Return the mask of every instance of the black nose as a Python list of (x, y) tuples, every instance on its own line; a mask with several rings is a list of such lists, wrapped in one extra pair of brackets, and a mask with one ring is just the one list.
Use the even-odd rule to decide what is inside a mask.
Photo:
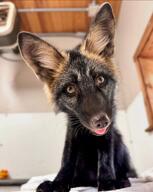
[(109, 126), (110, 122), (110, 120), (108, 116), (106, 115), (108, 114), (103, 113), (99, 113), (101, 114), (96, 115), (93, 117), (92, 117), (91, 121), (90, 125), (91, 123), (91, 127), (98, 129), (103, 128), (107, 128), (105, 127)]

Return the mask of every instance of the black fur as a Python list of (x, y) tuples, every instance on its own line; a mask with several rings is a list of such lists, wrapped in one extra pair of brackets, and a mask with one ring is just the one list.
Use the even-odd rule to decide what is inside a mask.
[[(61, 168), (53, 182), (48, 181), (44, 182), (37, 187), (37, 192), (68, 192), (72, 187), (85, 186), (91, 186), (98, 187), (98, 191), (105, 190), (109, 190), (118, 189), (131, 186), (128, 178), (130, 174), (136, 177), (136, 173), (130, 164), (130, 159), (125, 145), (119, 132), (116, 128), (115, 120), (116, 110), (115, 98), (116, 80), (116, 76), (113, 67), (112, 58), (114, 50), (114, 19), (111, 8), (109, 4), (105, 4), (100, 10), (94, 20), (82, 45), (73, 50), (67, 52), (68, 57), (64, 61), (65, 55), (61, 54), (53, 47), (31, 34), (27, 33), (21, 33), (18, 38), (20, 50), (23, 57), (37, 75), (48, 87), (52, 95), (54, 101), (59, 110), (66, 113), (68, 118), (68, 124)], [(101, 134), (97, 133), (98, 130), (105, 131)], [(59, 66), (60, 70), (57, 70)]]
[[(84, 186), (91, 186), (98, 187), (98, 190), (108, 190), (117, 189), (130, 186), (130, 183), (128, 179), (128, 176), (132, 170), (136, 176), (130, 165), (128, 153), (121, 136), (115, 125), (115, 110), (114, 92), (116, 84), (113, 74), (103, 66), (98, 63), (92, 62), (85, 57), (80, 55), (80, 53), (76, 51), (70, 51), (70, 62), (66, 73), (60, 77), (55, 88), (55, 99), (59, 109), (68, 114), (68, 126), (62, 163), (61, 168), (56, 178), (52, 183), (47, 181), (38, 187), (37, 191), (42, 190), (45, 192), (50, 191), (68, 191), (71, 187)], [(102, 136), (95, 136), (90, 129), (88, 123), (93, 116), (101, 112), (101, 111), (107, 113), (111, 119), (112, 123), (107, 133)], [(79, 91), (75, 97), (71, 97), (65, 93), (65, 86), (74, 83), (79, 87)], [(95, 75), (104, 75), (107, 83), (101, 88), (95, 86)], [(81, 80), (77, 81), (77, 73), (81, 74)], [(87, 70), (90, 71), (90, 76), (85, 75)]]

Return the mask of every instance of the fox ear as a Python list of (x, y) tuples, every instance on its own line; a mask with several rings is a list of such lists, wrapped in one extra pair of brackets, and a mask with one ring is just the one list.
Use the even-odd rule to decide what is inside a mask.
[(83, 43), (81, 47), (84, 51), (88, 51), (89, 53), (93, 53), (98, 55), (102, 55), (108, 57), (112, 56), (114, 52), (114, 36), (115, 26), (115, 22), (113, 14), (111, 5), (108, 3), (104, 3), (96, 15), (94, 19)]
[(31, 33), (25, 32), (20, 32), (18, 36), (18, 44), (20, 52), (22, 56), (25, 61), (36, 75), (37, 77), (43, 81), (47, 81), (51, 80), (53, 74), (60, 64), (61, 63), (63, 62), (64, 58), (58, 51), (56, 48), (50, 45), (46, 42)]

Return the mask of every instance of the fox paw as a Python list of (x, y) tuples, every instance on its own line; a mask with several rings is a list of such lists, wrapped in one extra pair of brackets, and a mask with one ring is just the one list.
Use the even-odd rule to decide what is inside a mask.
[(69, 189), (68, 185), (57, 183), (49, 181), (44, 181), (46, 182), (41, 183), (38, 187), (36, 191), (37, 192), (68, 192), (69, 190)]

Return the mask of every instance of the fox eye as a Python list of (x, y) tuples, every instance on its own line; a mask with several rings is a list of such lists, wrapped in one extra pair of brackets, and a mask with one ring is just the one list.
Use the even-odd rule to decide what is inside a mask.
[(66, 91), (69, 95), (73, 96), (76, 92), (76, 86), (74, 85), (69, 85), (66, 87)]
[(97, 76), (95, 81), (96, 85), (100, 87), (100, 86), (104, 85), (105, 81), (105, 78), (101, 75), (99, 76)]

